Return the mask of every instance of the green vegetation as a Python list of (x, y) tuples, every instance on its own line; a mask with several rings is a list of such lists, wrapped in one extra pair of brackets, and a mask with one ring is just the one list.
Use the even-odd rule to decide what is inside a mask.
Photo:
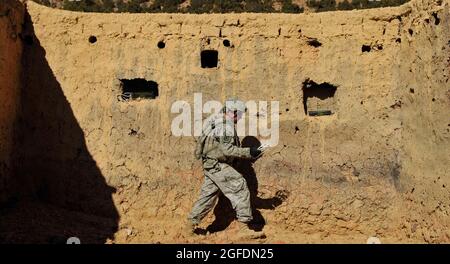
[(245, 1), (237, 0), (207, 0), (209, 1), (201, 0), (191, 0), (191, 3), (188, 9), (182, 11), (190, 13), (213, 13), (252, 12), (276, 12), (272, 7), (273, 4), (273, 0), (249, 0)]
[(350, 0), (352, 1), (345, 0), (336, 5), (336, 0), (307, 0), (307, 6), (312, 9), (316, 12), (320, 12), (340, 10), (364, 9), (373, 8), (393, 6), (398, 6), (404, 4), (410, 0)]
[[(160, 12), (169, 13), (179, 12), (186, 13), (239, 13), (243, 12), (266, 13), (273, 13), (277, 12), (286, 13), (302, 13), (305, 9), (293, 3), (292, 0), (191, 0), (189, 5), (182, 7), (185, 0), (83, 0), (33, 0), (39, 3), (49, 6), (62, 8), (67, 10), (89, 12), (121, 12), (140, 13), (147, 12), (156, 13)], [(345, 0), (337, 4), (335, 0), (307, 0), (306, 5), (311, 9), (317, 12), (340, 10), (365, 9), (370, 8), (392, 6), (398, 6), (410, 0)], [(276, 3), (282, 10), (274, 9)]]
[(281, 12), (284, 13), (302, 13), (304, 10), (304, 8), (297, 5), (293, 4), (291, 0), (283, 0), (282, 3), (282, 7)]
[(138, 13), (149, 12), (156, 13), (160, 12), (169, 13), (179, 12), (186, 13), (239, 13), (244, 12), (267, 13), (275, 12), (294, 13), (299, 13), (303, 12), (303, 8), (292, 3), (292, 0), (278, 0), (281, 4), (282, 10), (278, 11), (274, 9), (274, 4), (277, 0), (191, 0), (189, 5), (184, 8), (181, 7), (185, 0), (156, 0), (152, 1), (148, 0), (33, 0), (39, 3), (53, 7), (59, 7), (67, 10), (87, 12), (123, 12)]

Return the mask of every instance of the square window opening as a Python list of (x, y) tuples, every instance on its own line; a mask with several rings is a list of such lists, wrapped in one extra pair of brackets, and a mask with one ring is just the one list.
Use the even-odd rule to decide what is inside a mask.
[(123, 100), (147, 99), (154, 99), (159, 96), (159, 92), (158, 83), (154, 81), (148, 81), (144, 79), (140, 78), (136, 78), (134, 79), (120, 79), (120, 85), (122, 93), (121, 96)]
[(334, 114), (336, 110), (334, 97), (338, 87), (326, 82), (319, 84), (311, 80), (307, 79), (303, 84), (303, 103), (305, 114), (311, 116), (321, 116), (330, 115)]
[(218, 51), (214, 50), (205, 50), (201, 51), (201, 67), (204, 68), (217, 68), (218, 64)]

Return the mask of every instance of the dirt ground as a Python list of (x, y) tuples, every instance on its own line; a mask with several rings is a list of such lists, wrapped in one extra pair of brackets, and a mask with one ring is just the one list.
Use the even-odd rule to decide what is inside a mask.
[[(278, 193), (275, 199), (271, 198), (263, 191), (257, 196), (266, 203), (263, 210), (261, 204), (255, 206), (252, 228), (256, 230), (264, 230), (265, 238), (253, 240), (241, 240), (239, 234), (233, 211), (228, 201), (221, 197), (215, 208), (196, 231), (197, 235), (190, 236), (183, 233), (183, 218), (168, 218), (142, 217), (142, 212), (129, 212), (121, 217), (119, 227), (113, 219), (67, 210), (41, 202), (36, 202), (34, 199), (10, 204), (1, 210), (2, 216), (0, 223), (0, 240), (7, 243), (29, 243), (58, 244), (65, 243), (69, 237), (78, 237), (82, 243), (233, 243), (273, 243), (277, 244), (300, 243), (346, 243), (365, 244), (370, 236), (378, 237), (382, 243), (443, 243), (449, 241), (450, 233), (444, 230), (433, 230), (423, 223), (411, 222), (410, 218), (421, 217), (417, 209), (404, 219), (404, 211), (388, 212), (400, 207), (397, 203), (406, 200), (398, 198), (394, 189), (386, 190), (387, 186), (369, 187), (361, 188), (363, 192), (354, 194), (357, 199), (343, 195), (341, 188), (333, 190), (319, 183), (308, 185), (309, 189), (316, 188), (318, 192), (332, 193), (332, 201), (319, 194), (293, 194), (305, 200), (293, 199), (291, 193)], [(336, 208), (337, 201), (343, 204)], [(367, 211), (363, 208), (377, 208)], [(377, 229), (369, 226), (383, 226)], [(385, 199), (376, 199), (382, 195)], [(427, 221), (433, 218), (426, 216)], [(299, 203), (294, 207), (292, 203)]]

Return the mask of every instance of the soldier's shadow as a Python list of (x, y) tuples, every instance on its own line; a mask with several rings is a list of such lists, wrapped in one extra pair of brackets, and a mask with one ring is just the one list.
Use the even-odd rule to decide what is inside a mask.
[[(256, 173), (253, 167), (255, 160), (242, 159), (237, 161), (234, 167), (237, 171), (243, 175), (247, 182), (250, 193), (251, 203), (253, 216), (253, 220), (249, 226), (256, 231), (261, 231), (265, 225), (266, 221), (261, 213), (258, 209), (268, 209), (273, 210), (280, 205), (287, 197), (289, 193), (285, 190), (278, 190), (274, 197), (265, 199), (258, 197), (258, 180), (256, 176)], [(217, 205), (216, 205), (214, 210), (215, 220), (205, 229), (211, 233), (225, 230), (236, 218), (236, 214), (231, 205), (230, 201), (222, 194), (220, 194)], [(251, 136), (247, 136), (242, 141), (242, 147), (257, 147), (261, 146), (261, 142), (255, 137)]]

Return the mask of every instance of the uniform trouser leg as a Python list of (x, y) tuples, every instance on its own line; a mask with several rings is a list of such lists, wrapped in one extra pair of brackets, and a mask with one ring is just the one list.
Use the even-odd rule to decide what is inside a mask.
[(253, 218), (250, 200), (250, 193), (248, 188), (247, 183), (244, 177), (232, 167), (226, 164), (221, 164), (221, 171), (214, 173), (211, 177), (221, 191), (230, 201), (234, 210), (236, 211), (236, 216), (238, 221), (246, 223), (250, 222)]
[(199, 223), (213, 207), (216, 201), (219, 189), (230, 201), (234, 210), (235, 210), (238, 221), (246, 223), (250, 222), (253, 219), (250, 201), (250, 193), (246, 181), (242, 175), (229, 165), (221, 164), (219, 171), (209, 172), (205, 170), (205, 180), (202, 186), (200, 196), (195, 204), (189, 217), (188, 218), (195, 224)]
[(195, 203), (191, 212), (188, 218), (191, 222), (195, 224), (199, 224), (202, 220), (214, 206), (218, 196), (219, 189), (215, 183), (207, 176), (205, 171), (205, 178), (201, 190), (200, 196)]

